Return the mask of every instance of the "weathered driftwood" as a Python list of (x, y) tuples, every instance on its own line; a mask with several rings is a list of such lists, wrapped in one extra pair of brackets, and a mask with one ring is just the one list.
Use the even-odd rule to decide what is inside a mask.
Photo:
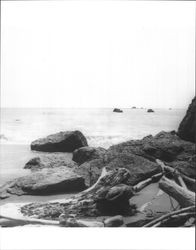
[(195, 193), (190, 191), (187, 189), (180, 186), (173, 181), (172, 181), (165, 177), (162, 177), (162, 178), (159, 183), (159, 185), (160, 189), (161, 189), (176, 200), (180, 205), (183, 209), (183, 207), (187, 207), (195, 205)]
[(155, 226), (157, 227), (161, 225), (161, 224), (167, 220), (168, 220), (173, 217), (181, 214), (190, 213), (190, 216), (195, 216), (195, 206), (192, 206), (188, 207), (175, 211), (168, 213), (150, 222), (143, 226), (146, 227), (155, 227)]
[(32, 224), (41, 225), (54, 226), (58, 226), (59, 224), (59, 222), (57, 221), (48, 220), (29, 218), (23, 217), (25, 218), (19, 217), (21, 218), (17, 218), (5, 216), (0, 216), (0, 220), (1, 218), (4, 219), (13, 221), (24, 222), (26, 224)]
[(133, 210), (129, 203), (129, 200), (134, 194), (133, 188), (127, 185), (130, 177), (130, 172), (126, 169), (123, 168), (111, 171), (106, 173), (104, 172), (95, 185), (87, 190), (61, 203), (57, 202), (53, 203), (33, 203), (25, 205), (21, 208), (21, 212), (25, 215), (32, 216), (43, 219), (52, 219), (57, 220), (62, 213), (67, 218), (75, 216), (75, 218), (93, 217), (100, 216), (126, 215), (131, 215), (135, 210), (135, 206)]
[(163, 175), (163, 173), (159, 173), (157, 174), (156, 174), (149, 178), (141, 182), (134, 186), (133, 185), (133, 189), (135, 192), (139, 192), (140, 191), (147, 186), (152, 183), (158, 182)]
[(187, 188), (188, 185), (188, 188), (192, 191), (196, 191), (196, 183), (195, 179), (193, 179), (187, 176), (180, 172), (176, 169), (171, 167), (164, 164), (161, 160), (157, 159), (156, 161), (161, 167), (163, 171), (163, 172), (170, 173), (182, 187)]
[[(174, 215), (170, 217), (159, 222), (152, 227), (179, 227), (184, 226), (184, 225), (190, 218), (194, 218), (195, 217), (195, 213), (191, 212), (186, 212), (188, 213), (177, 214), (179, 215)], [(194, 225), (194, 221), (190, 224)]]
[(67, 218), (63, 213), (59, 218), (59, 222), (61, 226), (66, 227), (104, 227), (104, 223), (103, 222), (95, 221), (91, 221), (78, 219), (72, 218)]

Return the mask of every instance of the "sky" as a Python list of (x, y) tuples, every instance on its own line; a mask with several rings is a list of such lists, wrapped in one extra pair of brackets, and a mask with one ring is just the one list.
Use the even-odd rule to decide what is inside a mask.
[(186, 108), (194, 96), (195, 90), (195, 3), (188, 1), (98, 1), (2, 1), (1, 6), (1, 107), (8, 107), (108, 107), (118, 107), (123, 108), (135, 106), (140, 107), (165, 108)]

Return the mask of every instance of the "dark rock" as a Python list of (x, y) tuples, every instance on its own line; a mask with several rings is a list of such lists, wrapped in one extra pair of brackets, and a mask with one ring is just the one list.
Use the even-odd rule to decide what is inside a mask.
[(109, 170), (117, 169), (121, 168), (125, 168), (130, 171), (131, 174), (129, 178), (129, 183), (130, 185), (134, 185), (143, 180), (161, 171), (161, 167), (157, 164), (144, 158), (128, 152), (128, 153), (124, 152), (122, 153), (109, 150), (104, 156), (97, 159), (86, 162), (79, 166), (77, 170), (78, 174), (79, 174), (84, 177), (86, 185), (89, 186), (93, 185), (96, 182), (100, 175), (103, 167), (105, 167)]
[(61, 132), (47, 136), (47, 137), (36, 140), (31, 143), (31, 148), (32, 150), (48, 152), (72, 152), (76, 149), (80, 148), (81, 147), (88, 146), (87, 143), (87, 141), (83, 134), (79, 131), (69, 131), (65, 132)]
[(149, 109), (146, 111), (150, 113), (153, 112), (155, 111), (152, 109)]
[(86, 187), (84, 183), (84, 178), (78, 175), (71, 169), (64, 166), (60, 167), (48, 169), (43, 169), (22, 177), (17, 178), (12, 181), (8, 182), (4, 185), (0, 187), (0, 196), (6, 193), (16, 195), (32, 194), (35, 195), (46, 195), (54, 193), (64, 193), (84, 190)]
[(8, 138), (3, 134), (0, 134), (0, 140), (6, 140), (7, 142)]
[(132, 140), (112, 146), (108, 149), (108, 153), (110, 152), (118, 154), (122, 153), (127, 155), (134, 154), (150, 160), (151, 161), (155, 161), (156, 159), (160, 159), (168, 165), (175, 167), (186, 175), (195, 179), (196, 175), (196, 165), (194, 161), (195, 149), (195, 144), (187, 141), (185, 141), (179, 138), (174, 131), (170, 132), (163, 132), (165, 131), (159, 133), (155, 136), (149, 136), (145, 137), (141, 140)]
[(133, 105), (132, 109), (136, 109), (135, 105), (134, 107)]
[(113, 112), (121, 113), (124, 112), (120, 109), (116, 108), (114, 108)]
[(35, 157), (31, 159), (25, 164), (24, 168), (26, 169), (30, 169), (34, 171), (37, 170), (35, 171), (45, 168), (55, 168), (60, 166), (64, 166), (72, 168), (76, 167), (77, 165), (75, 162), (68, 158), (67, 154), (63, 153), (44, 153), (37, 157)]
[(178, 133), (179, 137), (183, 139), (184, 140), (190, 141), (192, 142), (196, 142), (196, 97), (194, 97), (191, 104), (189, 106), (185, 116), (181, 122), (178, 129)]
[(106, 227), (119, 227), (123, 225), (124, 223), (123, 216), (119, 215), (115, 216), (109, 218), (104, 221), (105, 228)]
[(81, 147), (83, 148), (76, 149), (73, 153), (73, 161), (78, 162), (76, 163), (81, 164), (85, 162), (90, 160), (100, 158), (104, 153), (105, 155), (106, 151), (105, 149), (100, 147), (96, 148), (92, 147)]
[(108, 187), (102, 188), (96, 193), (94, 197), (96, 204), (97, 209), (99, 210), (102, 215), (111, 215), (122, 214), (126, 214), (128, 206), (129, 207), (130, 207), (129, 200), (134, 194), (132, 187), (125, 184), (119, 184), (112, 187)]
[(100, 175), (103, 167), (104, 166), (104, 162), (103, 158), (98, 158), (84, 163), (80, 165), (77, 169), (77, 173), (82, 176), (85, 180), (85, 184), (88, 186), (91, 186), (96, 182)]

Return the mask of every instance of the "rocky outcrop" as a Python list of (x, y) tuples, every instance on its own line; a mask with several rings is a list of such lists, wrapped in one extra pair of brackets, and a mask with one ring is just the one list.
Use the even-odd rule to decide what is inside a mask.
[(100, 147), (96, 148), (92, 147), (82, 147), (78, 149), (73, 152), (73, 159), (71, 159), (79, 164), (79, 165), (87, 161), (99, 158), (103, 156), (106, 152), (106, 150), (105, 149)]
[(76, 149), (77, 149), (81, 147), (88, 146), (87, 141), (84, 135), (79, 131), (68, 131), (66, 132), (61, 132), (47, 136), (47, 137), (36, 140), (31, 143), (31, 148), (32, 150), (48, 152), (72, 152)]
[(141, 140), (132, 140), (122, 143), (113, 146), (108, 149), (108, 153), (110, 152), (118, 154), (122, 153), (128, 155), (132, 154), (137, 155), (150, 160), (151, 161), (155, 161), (156, 159), (160, 159), (168, 165), (178, 169), (179, 171), (188, 176), (194, 178), (196, 177), (196, 167), (195, 160), (196, 162), (195, 149), (195, 144), (187, 141), (185, 141), (179, 138), (174, 131), (170, 132), (163, 132), (165, 131), (159, 133), (155, 136), (149, 136), (145, 137)]
[(184, 140), (190, 141), (192, 142), (196, 142), (196, 98), (195, 96), (191, 103), (189, 106), (185, 116), (181, 122), (178, 129), (178, 133), (179, 137), (183, 139)]
[(118, 108), (114, 108), (113, 111), (113, 112), (122, 113), (123, 111), (122, 110)]
[[(43, 169), (22, 177), (13, 180), (8, 182), (4, 185), (0, 187), (0, 198), (6, 198), (11, 194), (14, 195), (22, 195), (26, 194), (37, 195), (46, 195), (54, 193), (64, 193), (84, 190), (86, 187), (84, 183), (84, 178), (80, 176), (73, 171), (69, 168), (64, 166), (60, 167), (48, 169)], [(7, 197), (6, 196), (7, 193)]]
[(155, 111), (153, 109), (149, 109), (148, 108), (147, 112), (151, 113)]
[(45, 153), (43, 154), (42, 154), (37, 157), (35, 157), (31, 159), (25, 164), (24, 168), (26, 169), (30, 169), (33, 171), (37, 171), (44, 168), (55, 168), (61, 166), (65, 166), (71, 168), (73, 168), (77, 166), (77, 165), (75, 162), (68, 158), (67, 154), (63, 153)]

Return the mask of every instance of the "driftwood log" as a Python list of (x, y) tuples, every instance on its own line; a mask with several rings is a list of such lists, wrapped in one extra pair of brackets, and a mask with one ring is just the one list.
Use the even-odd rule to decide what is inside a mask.
[(173, 181), (168, 179), (169, 178), (163, 177), (162, 178), (159, 183), (159, 185), (160, 189), (161, 189), (170, 196), (174, 198), (180, 205), (183, 209), (183, 207), (195, 206), (195, 193), (185, 188), (180, 186)]
[(186, 220), (190, 218), (191, 217), (195, 217), (195, 206), (192, 206), (168, 213), (148, 223), (143, 227), (158, 227), (162, 225), (170, 220), (177, 218), (179, 219), (181, 217), (186, 217)]
[(189, 177), (180, 172), (176, 169), (171, 167), (164, 164), (161, 160), (157, 159), (156, 161), (161, 167), (164, 173), (165, 171), (166, 175), (167, 173), (171, 175), (176, 181), (178, 183), (183, 187), (186, 188), (188, 187), (190, 190), (195, 192), (196, 190), (196, 180)]
[(158, 182), (163, 175), (163, 173), (159, 173), (157, 174), (156, 174), (149, 178), (137, 184), (138, 185), (133, 186), (133, 190), (136, 192), (138, 192), (142, 190), (144, 188), (152, 183)]
[(131, 175), (127, 169), (122, 168), (117, 170), (114, 170), (107, 172), (104, 168), (101, 175), (97, 182), (93, 186), (77, 195), (74, 196), (70, 199), (62, 201), (64, 202), (38, 203), (34, 203), (28, 204), (22, 207), (21, 211), (24, 215), (31, 216), (42, 219), (47, 219), (58, 220), (61, 214), (65, 219), (70, 217), (78, 219), (92, 217), (102, 216), (127, 215), (132, 215), (135, 211), (135, 207), (133, 207), (129, 204), (129, 200), (134, 194), (133, 188), (127, 184)]

